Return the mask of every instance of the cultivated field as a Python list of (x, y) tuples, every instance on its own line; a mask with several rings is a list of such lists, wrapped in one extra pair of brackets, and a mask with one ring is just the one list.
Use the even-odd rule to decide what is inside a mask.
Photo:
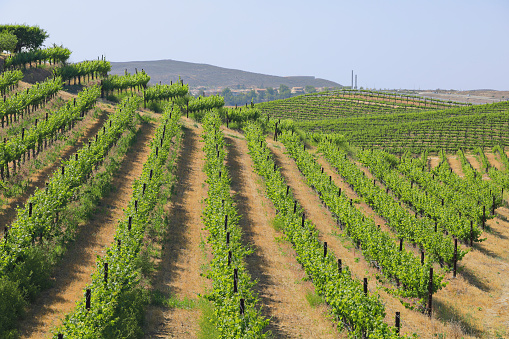
[[(226, 109), (220, 96), (192, 98), (185, 83), (175, 78), (171, 85), (147, 86), (150, 76), (143, 71), (108, 77), (109, 63), (104, 59), (64, 65), (71, 52), (56, 47), (6, 60), (0, 83), (5, 100), (0, 105), (1, 214), (0, 279), (0, 337), (11, 338), (348, 338), (393, 338), (402, 337), (441, 338), (503, 338), (509, 336), (509, 213), (508, 104), (473, 105), (364, 91), (327, 92), (236, 109)], [(39, 84), (24, 82), (26, 74), (40, 74)]]

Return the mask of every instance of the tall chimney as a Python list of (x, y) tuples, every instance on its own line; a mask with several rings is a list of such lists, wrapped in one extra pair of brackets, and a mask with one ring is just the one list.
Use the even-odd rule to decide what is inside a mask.
[(357, 75), (355, 75), (355, 89), (357, 89)]

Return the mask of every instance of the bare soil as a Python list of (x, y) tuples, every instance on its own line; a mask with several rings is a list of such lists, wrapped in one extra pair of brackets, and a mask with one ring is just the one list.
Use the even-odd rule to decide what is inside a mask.
[(464, 177), (464, 173), (463, 173), (461, 161), (459, 160), (457, 156), (453, 155), (455, 156), (450, 155), (452, 156), (447, 156), (447, 160), (451, 169), (455, 173), (460, 177)]
[(500, 155), (489, 152), (491, 153), (485, 153), (487, 159), (490, 165), (494, 167), (499, 170), (502, 170), (504, 166), (503, 167), (502, 163), (499, 158), (499, 156)]
[(345, 333), (339, 334), (325, 315), (326, 309), (323, 304), (313, 308), (306, 299), (306, 295), (314, 293), (314, 289), (311, 283), (303, 281), (306, 274), (296, 259), (296, 254), (289, 243), (282, 240), (283, 234), (275, 229), (271, 223), (275, 216), (274, 207), (269, 199), (265, 197), (262, 179), (254, 171), (254, 165), (248, 153), (247, 143), (240, 134), (226, 129), (226, 138), (228, 145), (227, 165), (231, 173), (231, 185), (241, 218), (239, 224), (243, 230), (245, 243), (254, 250), (253, 254), (246, 258), (247, 266), (252, 277), (259, 282), (255, 285), (255, 291), (259, 294), (263, 315), (271, 319), (268, 328), (276, 338), (325, 338), (346, 337)]
[(118, 221), (123, 215), (132, 195), (132, 185), (142, 172), (143, 165), (147, 158), (150, 151), (150, 141), (155, 129), (153, 124), (143, 125), (135, 143), (124, 158), (118, 172), (112, 182), (112, 189), (100, 202), (103, 211), (98, 211), (86, 225), (81, 226), (75, 241), (70, 246), (52, 277), (53, 285), (50, 289), (44, 291), (30, 307), (26, 319), (21, 325), (20, 333), (22, 338), (46, 338), (51, 335), (50, 330), (54, 327), (59, 325), (64, 316), (74, 308), (76, 302), (83, 297), (83, 289), (90, 283), (91, 275), (95, 269), (96, 258), (103, 255), (107, 245), (112, 242)]
[(440, 163), (440, 157), (433, 156), (429, 156), (431, 157), (428, 157), (428, 162), (431, 169), (437, 168)]
[[(204, 294), (211, 284), (203, 275), (202, 265), (207, 261), (199, 243), (206, 241), (207, 235), (201, 218), (207, 193), (206, 176), (202, 169), (205, 163), (205, 155), (202, 149), (201, 135), (203, 130), (194, 126), (190, 120), (183, 118), (184, 124), (184, 133), (176, 173), (176, 181), (167, 214), (169, 218), (169, 230), (163, 249), (161, 259), (158, 263), (157, 272), (153, 279), (153, 289), (159, 292), (167, 298), (171, 297), (180, 300), (191, 299), (196, 305), (200, 295)], [(199, 307), (183, 308), (171, 308), (162, 306), (150, 305), (146, 315), (145, 338), (196, 338), (199, 331), (199, 320), (201, 313)]]

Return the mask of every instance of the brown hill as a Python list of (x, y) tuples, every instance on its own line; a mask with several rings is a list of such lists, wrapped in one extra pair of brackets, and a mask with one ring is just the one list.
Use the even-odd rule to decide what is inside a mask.
[(219, 67), (206, 64), (201, 64), (171, 60), (159, 60), (156, 61), (111, 62), (112, 68), (111, 74), (123, 74), (126, 68), (130, 72), (134, 72), (135, 68), (139, 70), (144, 69), (151, 77), (151, 83), (170, 83), (170, 81), (176, 81), (180, 75), (182, 79), (192, 87), (199, 87), (201, 86), (209, 88), (225, 87), (236, 88), (250, 88), (257, 87), (261, 88), (270, 87), (278, 87), (282, 84), (292, 87), (304, 87), (308, 85), (319, 87), (341, 87), (341, 85), (335, 82), (310, 76), (295, 76), (285, 77), (269, 75)]

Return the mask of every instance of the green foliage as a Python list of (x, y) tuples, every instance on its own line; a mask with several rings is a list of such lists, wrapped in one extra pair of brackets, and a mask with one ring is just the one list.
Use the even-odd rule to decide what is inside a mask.
[(13, 51), (17, 53), (21, 52), (22, 49), (33, 50), (37, 49), (41, 47), (43, 43), (49, 36), (46, 31), (42, 29), (37, 26), (19, 25), (0, 25), (0, 32), (4, 31), (8, 31), (16, 36), (17, 40), (17, 43)]
[[(97, 164), (102, 161), (112, 146), (130, 125), (134, 116), (134, 111), (138, 106), (141, 99), (134, 97), (122, 104), (123, 110), (117, 112), (109, 117), (104, 126), (103, 132), (98, 134), (97, 140), (92, 139), (88, 145), (78, 151), (78, 157), (72, 157), (63, 163), (64, 170), (57, 169), (49, 179), (47, 189), (39, 189), (29, 198), (25, 205), (17, 210), (17, 217), (9, 228), (8, 234), (4, 237), (2, 249), (0, 253), (0, 276), (17, 288), (25, 300), (33, 297), (46, 282), (55, 257), (61, 252), (60, 246), (52, 245), (52, 239), (68, 239), (72, 234), (75, 228), (68, 224), (63, 225), (55, 221), (57, 213), (65, 212), (67, 206), (79, 191), (86, 180)], [(7, 314), (17, 314), (18, 305), (16, 294), (10, 294), (15, 300), (2, 300), (10, 310)], [(12, 324), (11, 319), (0, 317), (0, 328), (9, 329)], [(94, 88), (87, 94), (97, 99), (98, 89)]]
[[(331, 211), (333, 215), (344, 231), (348, 234), (355, 244), (359, 244), (362, 249), (362, 253), (366, 260), (377, 265), (388, 279), (393, 278), (398, 280), (402, 285), (402, 289), (393, 292), (408, 297), (420, 298), (421, 303), (425, 303), (428, 292), (429, 270), (434, 262), (429, 259), (422, 265), (419, 259), (410, 252), (404, 250), (400, 251), (396, 239), (392, 238), (390, 234), (379, 229), (374, 220), (366, 216), (354, 206), (344, 194), (339, 195), (339, 189), (332, 181), (327, 174), (322, 172), (322, 167), (309, 152), (305, 151), (299, 138), (288, 132), (283, 132), (281, 138), (287, 150), (308, 182), (318, 193), (321, 199)], [(444, 275), (439, 273), (433, 276), (434, 293), (446, 285), (442, 283)], [(322, 143), (329, 144), (331, 149), (338, 149), (335, 145), (324, 139)]]
[(6, 276), (0, 276), (0, 298), (2, 301), (0, 304), (0, 314), (2, 315), (0, 318), (0, 334), (3, 337), (7, 337), (16, 332), (12, 329), (16, 326), (16, 320), (24, 314), (24, 309), (27, 303), (23, 295), (23, 291), (19, 288), (19, 283), (10, 279)]
[(0, 34), (0, 53), (4, 52), (2, 51), (12, 52), (15, 50), (18, 40), (15, 34), (10, 33), (7, 29), (6, 31), (1, 31)]
[[(382, 188), (373, 184), (373, 180), (367, 177), (361, 169), (349, 159), (344, 151), (339, 149), (334, 145), (327, 142), (322, 142), (319, 146), (318, 150), (323, 153), (325, 157), (329, 162), (355, 191), (369, 205), (382, 217), (386, 220), (388, 226), (396, 232), (400, 238), (406, 239), (418, 245), (426, 251), (427, 258), (434, 261), (453, 263), (454, 247), (451, 236), (447, 236), (442, 232), (434, 232), (435, 221), (425, 218), (416, 218), (408, 213), (408, 211), (403, 207), (387, 192)], [(458, 259), (461, 259), (467, 252), (458, 249)]]
[(67, 61), (70, 56), (71, 51), (61, 46), (54, 45), (54, 46), (49, 48), (32, 50), (27, 52), (20, 52), (16, 54), (12, 55), (5, 60), (4, 68), (7, 69), (17, 66), (21, 66), (26, 67), (26, 65), (35, 62), (45, 62), (56, 63), (58, 62), (63, 63)]
[(305, 296), (310, 306), (314, 308), (324, 303), (323, 297), (313, 292), (307, 291)]
[[(98, 260), (96, 270), (92, 277), (92, 283), (89, 287), (92, 292), (92, 303), (90, 311), (85, 308), (85, 300), (81, 300), (74, 311), (67, 315), (63, 325), (58, 329), (65, 337), (96, 338), (137, 338), (142, 334), (141, 330), (143, 321), (144, 308), (150, 301), (150, 296), (140, 283), (139, 274), (140, 268), (140, 254), (143, 248), (146, 228), (151, 220), (153, 211), (159, 200), (159, 194), (161, 187), (165, 182), (164, 168), (172, 148), (172, 139), (181, 131), (178, 123), (180, 112), (173, 112), (166, 108), (163, 121), (156, 131), (154, 138), (151, 143), (151, 150), (140, 177), (133, 185), (133, 196), (124, 213), (124, 217), (119, 221), (115, 235), (115, 241), (107, 250), (105, 255)], [(104, 280), (104, 263), (108, 263), (108, 282)], [(142, 98), (136, 97), (139, 103)]]
[(111, 65), (108, 61), (104, 60), (91, 60), (64, 66), (53, 70), (54, 75), (62, 77), (63, 81), (71, 79), (75, 77), (79, 77), (87, 75), (100, 75), (104, 77), (111, 69)]
[[(210, 234), (207, 240), (212, 250), (213, 255), (208, 276), (212, 282), (212, 289), (206, 298), (214, 303), (214, 315), (212, 319), (219, 334), (218, 338), (263, 338), (268, 335), (263, 331), (268, 322), (257, 307), (258, 301), (257, 294), (252, 290), (253, 284), (246, 268), (244, 258), (251, 252), (242, 245), (242, 232), (238, 224), (239, 217), (233, 199), (230, 194), (230, 179), (225, 163), (226, 154), (224, 136), (220, 129), (221, 119), (216, 109), (207, 113), (204, 118), (203, 128), (204, 150), (206, 157), (206, 163), (203, 169), (207, 175), (206, 181), (209, 185), (203, 217), (205, 227)], [(234, 293), (234, 269), (237, 269), (238, 275), (237, 283), (238, 291)], [(240, 313), (240, 299), (244, 299), (245, 310), (244, 315)], [(228, 266), (228, 258), (231, 251), (231, 262)], [(229, 235), (229, 245), (225, 242)]]
[[(19, 134), (12, 138), (6, 143), (0, 144), (0, 167), (6, 166), (10, 162), (20, 159), (25, 153), (36, 148), (44, 139), (55, 136), (58, 131), (73, 122), (82, 117), (83, 113), (89, 110), (94, 106), (99, 94), (99, 88), (96, 86), (84, 90), (80, 93), (75, 101), (70, 101), (63, 107), (52, 114), (48, 115), (48, 119), (34, 125), (26, 131), (23, 136)], [(26, 102), (39, 102), (45, 99), (49, 93), (55, 93), (61, 86), (61, 81), (59, 77), (52, 83), (50, 82), (48, 86), (32, 87), (34, 93), (27, 92), (28, 99), (24, 100), (25, 95), (17, 96), (7, 101), (9, 104), (7, 112), (12, 112), (12, 110), (21, 111), (22, 108), (27, 106)]]
[(121, 90), (132, 89), (136, 87), (141, 88), (146, 88), (147, 83), (150, 81), (150, 77), (143, 71), (135, 74), (131, 74), (127, 73), (121, 76), (119, 75), (114, 75), (107, 78), (103, 80), (102, 87), (107, 93), (114, 90)]
[(192, 112), (204, 111), (209, 110), (216, 108), (222, 108), (224, 105), (224, 98), (220, 96), (216, 96), (202, 97), (201, 96), (197, 98), (190, 100), (187, 107), (187, 111), (191, 113)]
[(16, 70), (14, 71), (9, 71), (3, 72), (0, 76), (0, 91), (1, 95), (5, 95), (9, 87), (16, 85), (19, 81), (23, 79), (23, 74), (20, 70)]
[(249, 151), (255, 165), (255, 169), (265, 180), (266, 191), (278, 212), (277, 217), (284, 224), (285, 235), (292, 244), (303, 267), (315, 286), (316, 293), (323, 297), (331, 309), (332, 314), (339, 321), (338, 326), (348, 328), (351, 338), (365, 336), (372, 338), (387, 338), (398, 337), (392, 328), (383, 322), (385, 315), (384, 305), (376, 294), (368, 295), (364, 294), (362, 285), (359, 281), (352, 278), (350, 270), (345, 266), (341, 272), (338, 271), (336, 258), (330, 250), (324, 258), (323, 244), (319, 241), (315, 226), (308, 220), (303, 221), (302, 216), (303, 211), (300, 205), (296, 203), (292, 194), (286, 194), (287, 186), (285, 180), (271, 157), (271, 153), (266, 144), (264, 136), (260, 127), (254, 124), (248, 124), (245, 130)]
[(306, 86), (305, 87), (305, 92), (308, 93), (316, 93), (316, 88), (314, 86), (308, 85)]
[(156, 101), (167, 100), (179, 97), (182, 97), (188, 94), (188, 84), (185, 85), (180, 82), (170, 85), (162, 85), (156, 84), (158, 85), (148, 87), (144, 91), (144, 98), (145, 102), (152, 101)]

